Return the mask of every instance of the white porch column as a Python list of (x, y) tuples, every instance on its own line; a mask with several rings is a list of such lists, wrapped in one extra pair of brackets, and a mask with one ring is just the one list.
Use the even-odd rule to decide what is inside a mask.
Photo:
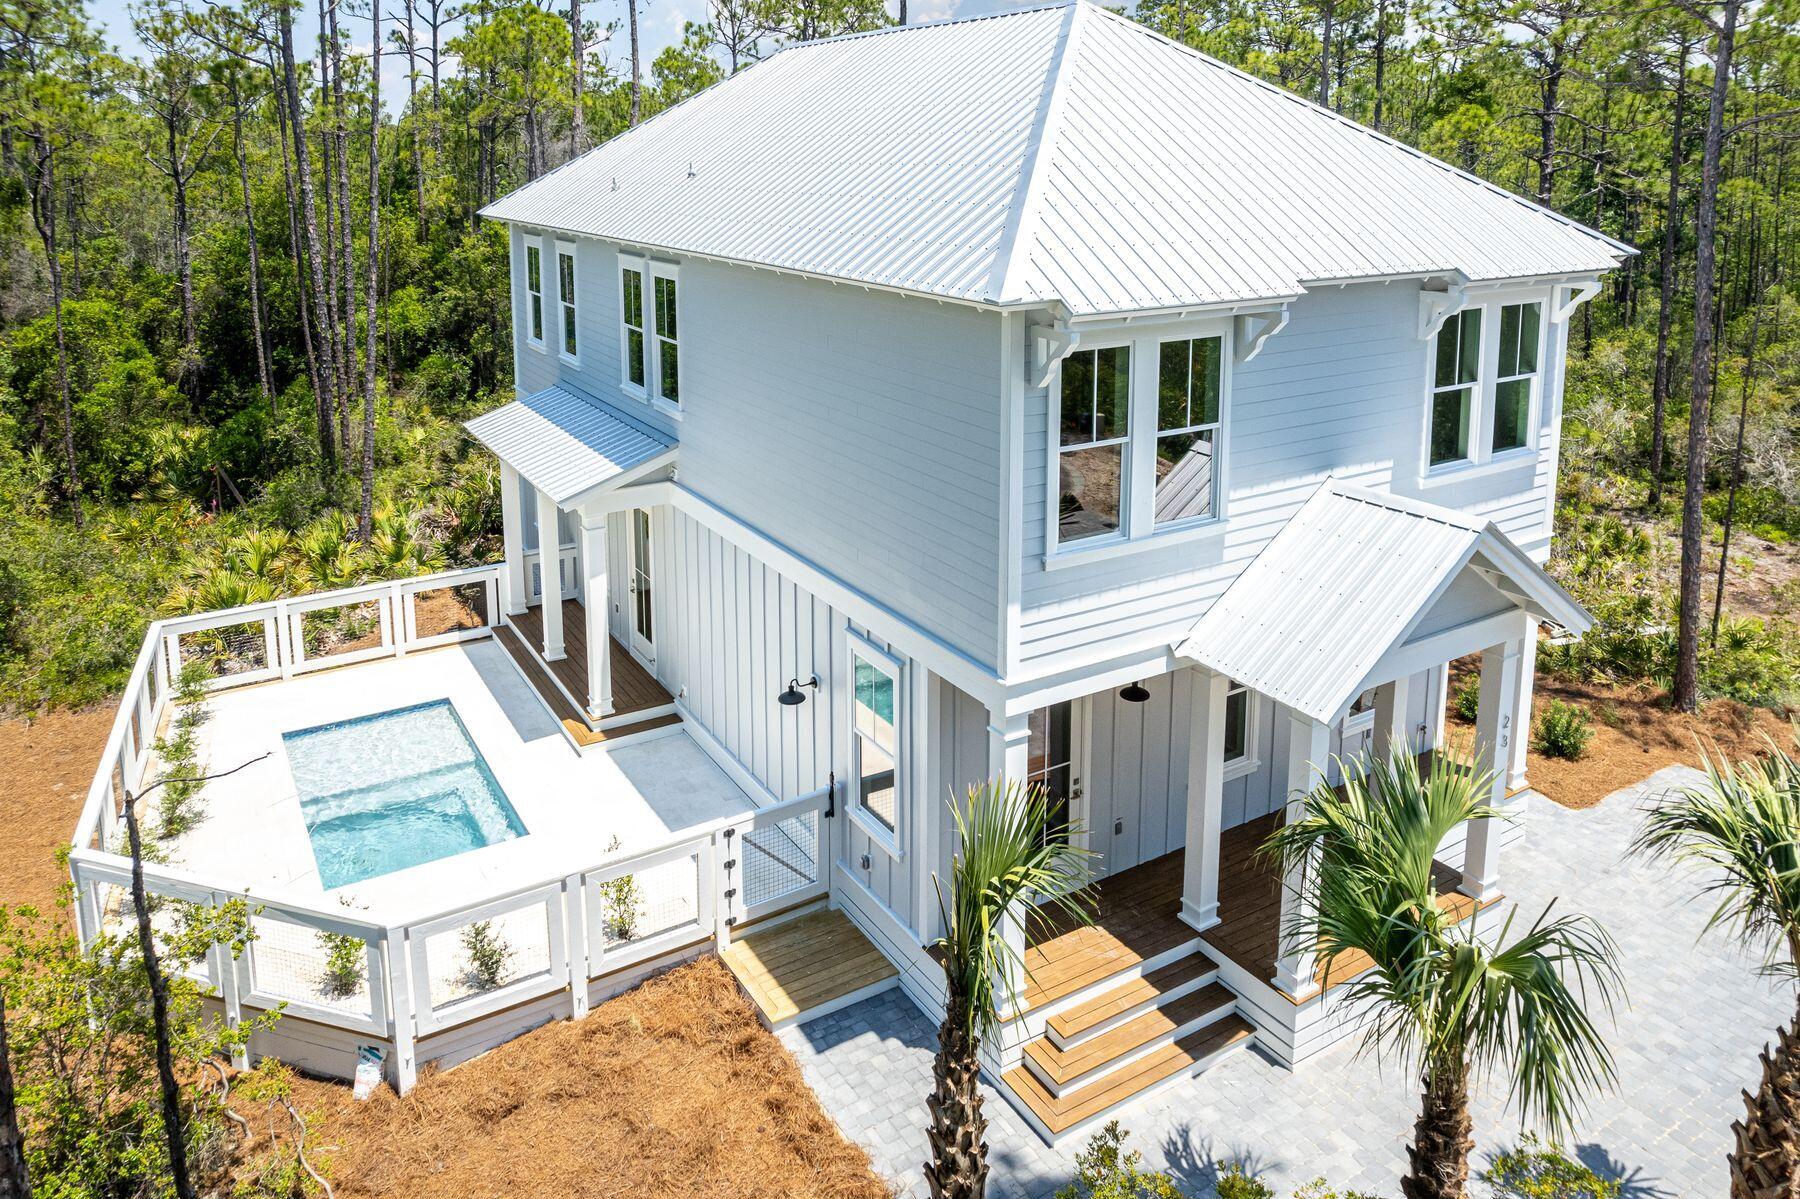
[(1516, 691), (1517, 698), (1513, 708), (1513, 727), (1514, 731), (1507, 769), (1507, 792), (1514, 792), (1527, 787), (1527, 757), (1532, 734), (1532, 708), (1536, 660), (1538, 648), (1537, 628), (1533, 625), (1529, 630), (1523, 642), (1519, 666), (1519, 679)]
[(560, 549), (559, 508), (548, 494), (540, 490), (536, 494), (544, 643), (542, 648), (545, 661), (562, 660), (566, 655), (563, 627), (562, 596), (559, 565)]
[(1229, 678), (1196, 667), (1190, 671), (1192, 691), (1183, 894), (1180, 915), (1184, 921), (1201, 931), (1220, 923), (1218, 895), (1227, 690)]
[[(1505, 802), (1513, 743), (1516, 737), (1515, 719), (1524, 646), (1522, 638), (1496, 644), (1483, 650), (1474, 751), (1476, 768), (1492, 771), (1492, 779), (1485, 802), (1498, 810)], [(1468, 822), (1461, 892), (1483, 902), (1498, 896), (1498, 859), (1501, 831), (1493, 817)]]
[(1411, 688), (1411, 677), (1402, 677), (1376, 687), (1373, 728), (1372, 753), (1375, 762), (1385, 762), (1398, 750), (1412, 752), (1413, 746), (1409, 717)]
[[(1278, 958), (1273, 983), (1293, 998), (1305, 998), (1318, 990), (1315, 974), (1316, 949), (1311, 939), (1293, 936), (1292, 923), (1306, 901), (1306, 875), (1316, 864), (1316, 857), (1286, 867), (1282, 884)], [(1298, 821), (1304, 814), (1304, 797), (1324, 779), (1330, 744), (1330, 726), (1297, 712), (1290, 711), (1289, 751), (1285, 777), (1288, 799), (1285, 820)]]
[[(1029, 712), (1008, 716), (1002, 708), (989, 709), (989, 780), (1023, 784), (1029, 777)], [(1008, 1012), (1021, 1001), (1026, 981), (1021, 972), (1014, 970), (1000, 982), (999, 1011)], [(1026, 940), (1023, 912), (1008, 912), (1001, 932), (1014, 951), (1015, 957), (1023, 957)], [(1023, 1048), (1018, 1045), (994, 1046), (1002, 1051), (1003, 1065), (1010, 1066), (1016, 1062)]]
[(501, 461), (501, 488), (504, 552), (503, 586), (502, 591), (505, 614), (520, 615), (527, 610), (529, 597), (524, 558), (524, 521), (519, 475), (512, 466)]
[(582, 512), (579, 542), (583, 572), (583, 604), (587, 658), (588, 712), (595, 720), (609, 715), (614, 711), (610, 662), (610, 599), (608, 573), (607, 515)]

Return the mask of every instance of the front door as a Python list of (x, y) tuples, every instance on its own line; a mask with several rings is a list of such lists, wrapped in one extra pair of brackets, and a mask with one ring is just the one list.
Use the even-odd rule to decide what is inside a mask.
[[(1081, 752), (1082, 736), (1080, 727), (1078, 701), (1067, 701), (1031, 712), (1028, 757), (1028, 783), (1044, 788), (1049, 801), (1049, 827), (1066, 836), (1071, 825), (1080, 823), (1084, 816)], [(1078, 839), (1085, 844), (1087, 838), (1082, 834)]]
[(650, 511), (646, 509), (633, 509), (630, 515), (630, 592), (631, 596), (630, 617), (632, 650), (644, 661), (654, 663), (654, 635), (652, 556)]

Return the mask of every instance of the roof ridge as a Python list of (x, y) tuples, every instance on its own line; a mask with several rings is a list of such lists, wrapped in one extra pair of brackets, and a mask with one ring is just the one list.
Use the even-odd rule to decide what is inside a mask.
[(1040, 104), (1036, 134), (1021, 173), (1021, 181), (1011, 220), (1007, 224), (1007, 240), (996, 257), (996, 274), (991, 276), (990, 291), (997, 302), (1005, 304), (1010, 293), (1009, 285), (1020, 266), (1020, 256), (1029, 253), (1029, 240), (1025, 235), (1025, 225), (1034, 224), (1041, 191), (1040, 180), (1060, 123), (1059, 119), (1065, 93), (1066, 66), (1071, 48), (1076, 42), (1082, 12), (1090, 5), (1084, 0), (1071, 0), (1052, 60), (1046, 70), (1048, 84)]
[[(1636, 248), (1561, 213), (1502, 187), (1305, 97), (1168, 36), (1112, 9), (1096, 4), (1103, 14), (1131, 30), (1155, 39), (1301, 107), (1317, 116), (1322, 116), (1422, 161), (1429, 165), (1515, 203), (1534, 213), (1547, 216), (1586, 235), (1602, 240), (1630, 256), (1640, 254)], [(1075, 0), (1077, 4), (1091, 0)]]
[(769, 57), (757, 61), (766, 61), (781, 53), (815, 46), (905, 32), (1014, 17), (1076, 6), (1093, 0), (1052, 0), (1047, 3), (1037, 3), (1015, 8), (966, 16), (951, 16), (928, 21), (889, 25), (782, 44)]

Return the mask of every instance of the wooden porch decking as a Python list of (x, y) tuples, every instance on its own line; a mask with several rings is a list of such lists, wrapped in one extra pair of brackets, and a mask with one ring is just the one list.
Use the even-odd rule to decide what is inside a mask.
[[(1093, 925), (1071, 927), (1063, 920), (1033, 931), (1024, 959), (1032, 976), (1024, 993), (1027, 1011), (1043, 1006), (1196, 937), (1194, 930), (1179, 918), (1185, 851), (1178, 850), (1107, 877), (1096, 884), (1097, 908)], [(1227, 958), (1272, 987), (1279, 942), (1281, 880), (1279, 874), (1254, 852), (1275, 828), (1279, 812), (1226, 830), (1220, 842), (1220, 923), (1200, 936), (1208, 949)], [(1463, 920), (1475, 910), (1475, 901), (1456, 890), (1461, 874), (1438, 862), (1434, 871), (1441, 904)], [(1356, 976), (1371, 965), (1366, 959), (1345, 955), (1327, 973), (1322, 961), (1314, 974), (1322, 987), (1334, 986)]]
[(768, 1027), (776, 1029), (847, 1006), (897, 983), (898, 970), (841, 911), (827, 909), (736, 937), (722, 956)]
[(495, 629), (499, 640), (577, 744), (583, 746), (680, 722), (680, 716), (670, 711), (635, 721), (619, 721), (637, 712), (649, 712), (673, 704), (672, 697), (616, 639), (609, 638), (615, 707), (606, 729), (593, 729), (585, 714), (564, 692), (583, 697), (587, 690), (584, 612), (578, 601), (566, 600), (564, 614), (566, 658), (546, 665), (541, 659), (542, 619), (540, 608), (533, 608)]

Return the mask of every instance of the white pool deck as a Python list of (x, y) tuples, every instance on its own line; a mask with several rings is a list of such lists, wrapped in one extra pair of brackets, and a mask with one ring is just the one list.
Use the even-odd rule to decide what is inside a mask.
[[(203, 816), (194, 828), (171, 845), (171, 864), (273, 898), (340, 903), (368, 917), (400, 920), (429, 909), (467, 903), (591, 867), (607, 856), (615, 838), (620, 852), (650, 848), (687, 829), (753, 810), (757, 806), (681, 724), (612, 747), (601, 745), (579, 753), (501, 646), (489, 639), (217, 693), (208, 702), (212, 716), (201, 732), (204, 766), (215, 773), (267, 755), (229, 777), (208, 782), (200, 800)], [(284, 733), (448, 698), (528, 832), (516, 839), (327, 891), (322, 887), (282, 739)]]

